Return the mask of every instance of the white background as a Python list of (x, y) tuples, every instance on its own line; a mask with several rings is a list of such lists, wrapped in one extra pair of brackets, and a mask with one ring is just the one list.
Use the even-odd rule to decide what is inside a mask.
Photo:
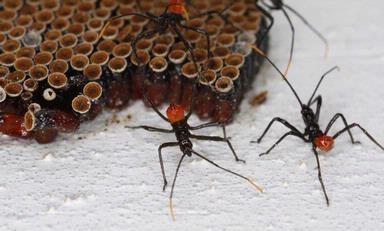
[[(267, 88), (270, 93), (267, 103), (254, 109), (244, 102), (234, 124), (228, 127), (228, 132), (239, 155), (247, 160), (247, 165), (235, 163), (228, 148), (221, 143), (197, 142), (194, 147), (221, 165), (253, 178), (266, 189), (264, 194), (257, 193), (247, 183), (221, 171), (194, 157), (185, 160), (177, 182), (174, 203), (177, 222), (172, 222), (168, 209), (169, 187), (164, 194), (156, 147), (161, 143), (175, 140), (174, 136), (125, 129), (124, 125), (146, 124), (167, 127), (150, 109), (144, 109), (142, 103), (137, 103), (117, 115), (122, 118), (131, 113), (132, 121), (109, 125), (104, 132), (104, 121), (111, 117), (113, 113), (106, 113), (96, 121), (82, 126), (81, 130), (73, 136), (62, 137), (54, 144), (42, 146), (33, 142), (14, 140), (2, 135), (0, 155), (0, 230), (274, 230), (384, 230), (384, 153), (375, 146), (357, 129), (353, 132), (362, 145), (351, 145), (346, 135), (337, 140), (335, 148), (327, 155), (321, 155), (323, 176), (331, 201), (330, 207), (326, 206), (317, 177), (316, 163), (310, 146), (295, 138), (289, 138), (268, 156), (259, 159), (258, 154), (266, 149), (287, 130), (277, 124), (260, 145), (250, 144), (250, 140), (257, 138), (273, 116), (281, 116), (302, 129), (303, 127), (297, 103), (288, 88), (279, 78), (270, 65), (265, 65), (253, 92), (247, 98)], [(325, 81), (320, 90), (324, 100), (320, 122), (323, 128), (337, 111), (344, 113), (349, 122), (358, 122), (374, 135), (380, 142), (384, 143), (384, 79), (384, 56), (383, 3), (379, 0), (355, 0), (317, 1), (289, 0), (289, 4), (302, 13), (330, 40), (331, 47), (330, 58), (323, 60), (323, 45), (298, 20), (294, 20), (297, 31), (297, 38), (294, 61), (289, 77), (304, 101), (308, 98), (321, 74), (334, 65), (340, 65), (341, 71), (333, 74)], [(270, 56), (281, 68), (286, 64), (289, 47), (289, 28), (279, 12), (274, 12), (277, 24), (272, 31)], [(181, 153), (176, 149), (165, 149), (165, 165), (167, 176), (171, 180)], [(208, 135), (221, 135), (221, 130), (213, 128), (199, 132)], [(201, 123), (195, 117), (190, 124)], [(342, 128), (340, 123), (334, 129)]]

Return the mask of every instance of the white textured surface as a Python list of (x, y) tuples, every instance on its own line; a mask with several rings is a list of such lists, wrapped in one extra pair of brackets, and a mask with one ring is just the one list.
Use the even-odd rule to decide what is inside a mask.
[[(177, 221), (172, 222), (167, 209), (169, 191), (162, 193), (162, 182), (157, 154), (157, 146), (161, 143), (174, 140), (174, 136), (138, 131), (129, 131), (123, 127), (127, 122), (111, 125), (104, 131), (104, 120), (112, 114), (107, 113), (95, 123), (85, 125), (75, 137), (62, 138), (54, 144), (42, 146), (1, 137), (0, 164), (0, 230), (343, 230), (384, 230), (384, 154), (356, 129), (353, 134), (364, 144), (352, 146), (345, 135), (337, 140), (335, 149), (329, 155), (321, 157), (324, 180), (331, 200), (331, 207), (326, 207), (317, 176), (315, 159), (309, 146), (294, 138), (287, 139), (269, 156), (260, 159), (257, 154), (267, 149), (286, 129), (276, 124), (261, 145), (250, 145), (249, 141), (259, 135), (272, 117), (279, 115), (301, 128), (302, 123), (296, 101), (286, 86), (267, 64), (255, 91), (267, 89), (271, 92), (268, 101), (258, 108), (250, 108), (246, 102), (242, 106), (242, 112), (234, 124), (227, 128), (238, 154), (247, 160), (247, 165), (235, 163), (227, 147), (220, 143), (198, 142), (195, 148), (226, 167), (252, 177), (265, 187), (265, 194), (256, 193), (248, 184), (217, 169), (196, 158), (188, 158), (183, 164), (176, 189), (174, 202)], [(329, 38), (331, 45), (330, 57), (326, 60), (322, 59), (322, 44), (296, 19), (297, 43), (294, 63), (290, 73), (290, 79), (303, 97), (307, 99), (320, 75), (330, 67), (337, 64), (341, 67), (341, 72), (333, 74), (325, 81), (320, 90), (324, 100), (320, 122), (323, 127), (337, 111), (344, 113), (350, 122), (358, 121), (384, 144), (384, 93), (383, 89), (384, 35), (381, 23), (384, 19), (383, 9), (384, 5), (381, 0), (342, 0), (312, 1), (292, 0), (288, 2), (301, 12)], [(272, 33), (271, 56), (281, 67), (285, 64), (289, 43), (289, 30), (280, 13), (275, 12), (277, 24)], [(117, 114), (122, 117), (132, 113), (133, 118), (128, 124), (166, 125), (150, 110), (144, 109), (141, 103), (135, 103), (131, 108)], [(170, 181), (181, 153), (176, 149), (166, 149), (165, 154), (165, 165), (167, 175)], [(219, 129), (207, 129), (199, 133), (221, 134)], [(192, 124), (200, 123), (195, 118)], [(86, 139), (78, 140), (79, 135)]]

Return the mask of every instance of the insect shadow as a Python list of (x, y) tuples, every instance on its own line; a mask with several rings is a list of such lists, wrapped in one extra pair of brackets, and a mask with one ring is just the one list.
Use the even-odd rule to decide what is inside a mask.
[[(329, 206), (329, 199), (322, 178), (318, 149), (325, 152), (330, 151), (334, 146), (335, 139), (347, 132), (353, 144), (360, 143), (354, 139), (350, 129), (357, 127), (374, 143), (381, 149), (384, 151), (384, 147), (374, 139), (372, 135), (367, 132), (362, 126), (357, 123), (348, 124), (344, 115), (340, 113), (336, 113), (330, 121), (324, 131), (320, 129), (319, 122), (320, 111), (322, 104), (322, 95), (315, 96), (320, 85), (325, 77), (333, 71), (339, 69), (337, 66), (332, 68), (324, 74), (322, 76), (310, 98), (306, 104), (302, 102), (294, 88), (284, 75), (269, 58), (260, 50), (257, 47), (253, 46), (255, 51), (266, 59), (274, 68), (288, 85), (300, 105), (302, 118), (305, 125), (305, 130), (302, 132), (287, 121), (279, 117), (273, 118), (260, 137), (256, 142), (260, 143), (271, 127), (275, 122), (279, 122), (289, 129), (290, 131), (286, 133), (264, 153), (260, 154), (260, 156), (267, 155), (282, 141), (289, 136), (295, 136), (307, 143), (311, 143), (313, 152), (315, 156), (317, 163), (318, 176), (327, 205)], [(328, 135), (331, 128), (339, 118), (344, 123), (344, 128), (332, 135)], [(315, 111), (310, 107), (316, 103), (316, 109)]]

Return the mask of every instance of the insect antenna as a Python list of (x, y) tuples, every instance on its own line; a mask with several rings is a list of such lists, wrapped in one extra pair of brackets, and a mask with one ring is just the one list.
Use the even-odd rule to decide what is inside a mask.
[(284, 4), (284, 7), (297, 16), (312, 32), (319, 37), (320, 41), (321, 39), (325, 46), (325, 52), (324, 57), (326, 58), (328, 57), (329, 49), (329, 45), (328, 41), (313, 25), (308, 22), (309, 21), (297, 11), (288, 5), (286, 4)]
[(284, 72), (284, 76), (286, 76), (287, 75), (292, 62), (294, 49), (295, 39), (295, 29), (293, 25), (292, 21), (289, 16), (287, 12), (284, 8), (281, 8), (282, 11), (288, 22), (292, 33), (291, 34), (291, 41), (290, 52), (289, 56), (288, 63)]
[[(155, 112), (157, 114), (164, 120), (168, 122), (170, 122), (168, 118), (160, 112), (149, 97), (147, 96), (144, 85), (145, 85), (144, 80), (142, 80), (141, 88), (142, 94), (142, 95), (147, 102), (149, 102), (149, 103), (151, 107)], [(146, 72), (146, 65), (142, 65), (140, 61), (139, 62), (139, 66), (138, 66), (140, 74), (144, 76)]]
[(318, 83), (315, 89), (308, 102), (308, 106), (312, 101), (312, 100), (316, 93), (323, 80), (327, 75), (336, 70), (340, 70), (341, 69), (337, 66), (336, 66), (332, 68), (325, 73), (323, 74)]
[(181, 157), (177, 167), (176, 170), (173, 181), (171, 189), (171, 191), (169, 199), (169, 207), (170, 211), (173, 221), (175, 221), (175, 216), (173, 208), (173, 194), (176, 181), (179, 170), (182, 162), (186, 155), (187, 154), (183, 154), (182, 157)]
[(286, 77), (279, 69), (271, 60), (266, 54), (254, 45), (250, 45), (250, 47), (254, 49), (257, 53), (264, 57), (274, 68), (280, 75), (283, 79), (288, 85), (292, 91), (299, 103), (302, 108), (302, 106), (303, 104), (297, 93), (291, 84)]

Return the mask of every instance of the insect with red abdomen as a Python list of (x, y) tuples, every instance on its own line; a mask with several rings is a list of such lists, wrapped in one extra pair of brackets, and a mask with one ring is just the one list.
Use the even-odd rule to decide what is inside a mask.
[[(149, 103), (155, 112), (164, 120), (172, 126), (172, 129), (167, 129), (148, 126), (143, 126), (127, 127), (133, 129), (144, 129), (151, 132), (169, 133), (174, 133), (176, 137), (176, 141), (164, 143), (159, 146), (158, 151), (159, 159), (164, 183), (163, 187), (163, 191), (165, 190), (167, 183), (163, 162), (162, 153), (162, 149), (169, 147), (179, 147), (182, 153), (182, 155), (178, 163), (172, 185), (169, 201), (170, 210), (173, 220), (175, 220), (173, 209), (172, 199), (177, 176), (182, 162), (186, 156), (190, 157), (194, 155), (204, 160), (218, 168), (230, 173), (247, 181), (258, 190), (262, 193), (262, 189), (258, 186), (250, 179), (244, 176), (230, 170), (222, 167), (193, 149), (193, 144), (191, 139), (209, 141), (222, 142), (227, 143), (232, 152), (236, 161), (245, 162), (244, 160), (239, 159), (230, 141), (226, 136), (225, 127), (215, 122), (211, 122), (196, 126), (191, 126), (187, 123), (192, 113), (191, 109), (186, 115), (186, 113), (183, 107), (177, 104), (171, 104), (166, 111), (166, 116), (161, 113), (153, 104), (144, 93), (144, 97)], [(222, 126), (225, 137), (215, 136), (196, 135), (190, 132), (193, 131), (209, 127), (215, 127), (218, 126)]]
[[(380, 144), (362, 127), (356, 123), (348, 124), (344, 115), (340, 113), (335, 114), (334, 116), (328, 124), (325, 130), (320, 129), (319, 122), (319, 118), (322, 101), (321, 95), (315, 96), (320, 85), (324, 78), (333, 71), (338, 69), (338, 67), (334, 67), (328, 71), (322, 76), (310, 98), (308, 103), (304, 104), (299, 97), (297, 93), (281, 71), (276, 66), (264, 53), (257, 48), (253, 47), (256, 51), (258, 53), (266, 59), (275, 68), (294, 94), (300, 105), (301, 109), (301, 113), (305, 126), (305, 131), (301, 132), (287, 121), (279, 117), (272, 119), (263, 133), (256, 143), (260, 143), (273, 124), (277, 121), (287, 127), (290, 131), (286, 133), (269, 149), (264, 153), (260, 154), (260, 156), (267, 155), (283, 140), (288, 136), (294, 136), (303, 140), (304, 142), (312, 144), (312, 149), (316, 158), (318, 170), (318, 176), (328, 207), (329, 205), (329, 201), (322, 178), (319, 158), (317, 149), (326, 152), (330, 151), (333, 148), (335, 139), (345, 132), (348, 132), (352, 143), (355, 144), (360, 142), (354, 140), (351, 131), (352, 128), (357, 127), (375, 144), (384, 151), (384, 147)], [(337, 132), (332, 136), (328, 135), (331, 128), (338, 119), (341, 119), (345, 127), (341, 130)], [(314, 112), (311, 106), (316, 103), (316, 109)]]

